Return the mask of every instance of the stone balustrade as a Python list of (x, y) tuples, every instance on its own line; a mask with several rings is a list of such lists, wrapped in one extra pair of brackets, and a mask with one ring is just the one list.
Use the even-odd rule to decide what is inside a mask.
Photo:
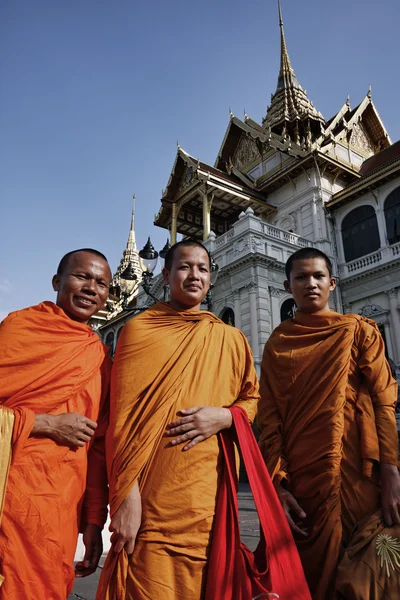
[(358, 259), (339, 265), (339, 275), (342, 280), (353, 275), (365, 272), (371, 269), (392, 261), (400, 257), (400, 242), (391, 246), (387, 246), (367, 255), (359, 257)]

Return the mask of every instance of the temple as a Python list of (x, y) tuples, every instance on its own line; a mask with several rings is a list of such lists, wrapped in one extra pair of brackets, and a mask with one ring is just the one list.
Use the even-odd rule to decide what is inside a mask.
[[(280, 37), (280, 63), (276, 89), (260, 123), (246, 114), (241, 120), (230, 111), (227, 127), (214, 165), (207, 164), (178, 145), (169, 180), (163, 193), (154, 224), (167, 230), (173, 245), (178, 235), (203, 240), (219, 266), (219, 276), (213, 291), (213, 311), (226, 322), (240, 328), (250, 340), (257, 368), (260, 363), (264, 345), (272, 330), (295, 310), (292, 299), (284, 290), (284, 265), (289, 255), (300, 247), (314, 246), (324, 251), (332, 258), (339, 284), (332, 298), (332, 307), (340, 312), (356, 312), (375, 319), (384, 337), (391, 364), (400, 366), (400, 326), (399, 303), (400, 273), (400, 143), (392, 143), (375, 106), (369, 88), (360, 103), (352, 107), (348, 96), (335, 115), (326, 119), (314, 105), (297, 78), (288, 50), (280, 2), (278, 2), (278, 18)], [(118, 316), (118, 323), (108, 322), (102, 328), (103, 332), (113, 331), (115, 341), (128, 314)], [(161, 295), (162, 283), (155, 278), (153, 292)], [(136, 302), (147, 301), (145, 294), (141, 291)], [(117, 277), (125, 263), (121, 262)]]

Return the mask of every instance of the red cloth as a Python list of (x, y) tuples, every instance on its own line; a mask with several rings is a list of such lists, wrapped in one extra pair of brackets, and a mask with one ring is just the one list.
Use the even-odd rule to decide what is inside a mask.
[[(310, 600), (311, 598), (299, 557), (290, 529), (248, 421), (246, 413), (239, 407), (230, 408), (232, 414), (236, 433), (231, 429), (218, 433), (225, 460), (221, 485), (218, 496), (206, 589), (206, 600), (246, 600), (266, 598), (280, 598), (280, 600)], [(235, 459), (234, 441), (240, 446), (250, 485), (260, 521), (261, 537), (258, 547), (253, 554), (241, 541), (240, 536), (237, 493), (238, 483)]]

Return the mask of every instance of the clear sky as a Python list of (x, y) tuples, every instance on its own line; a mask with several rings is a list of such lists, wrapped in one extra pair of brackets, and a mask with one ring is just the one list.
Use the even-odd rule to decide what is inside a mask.
[[(244, 111), (259, 123), (265, 113), (278, 76), (280, 43), (276, 0), (203, 0), (199, 2), (176, 0), (2, 0), (0, 12), (0, 314), (55, 297), (49, 282), (63, 253), (78, 247), (91, 246), (107, 254), (113, 269), (117, 267), (128, 237), (132, 194), (136, 193), (136, 231), (139, 250), (149, 234), (156, 248), (163, 247), (168, 232), (153, 226), (154, 215), (160, 208), (161, 190), (166, 187), (176, 154), (176, 140), (188, 152), (213, 165), (229, 121), (229, 106), (240, 119)], [(393, 142), (400, 138), (400, 89), (398, 40), (400, 19), (400, 0), (281, 0), (289, 54), (298, 79), (317, 108), (327, 119), (337, 112), (349, 94), (353, 107), (363, 99), (371, 83), (373, 99)]]

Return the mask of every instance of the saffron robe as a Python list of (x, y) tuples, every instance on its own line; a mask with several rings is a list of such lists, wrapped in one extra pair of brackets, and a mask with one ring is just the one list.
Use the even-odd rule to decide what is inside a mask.
[(355, 523), (380, 507), (379, 462), (397, 465), (397, 435), (395, 417), (397, 387), (385, 358), (383, 340), (374, 322), (355, 315), (343, 315), (333, 312), (315, 315), (296, 312), (294, 319), (286, 321), (276, 328), (266, 344), (262, 361), (258, 423), (260, 431), (260, 446), (270, 473), (277, 487), (284, 478), (286, 487), (294, 496), (307, 515), (305, 522), (311, 533), (307, 538), (294, 534), (311, 593), (315, 600), (330, 600), (336, 598), (335, 579), (339, 559)]
[(133, 554), (128, 557), (125, 550), (118, 554), (111, 550), (104, 565), (96, 598), (100, 600), (150, 599), (177, 600), (199, 600), (203, 597), (206, 565), (217, 495), (220, 452), (217, 436), (213, 436), (188, 451), (182, 452), (183, 445), (171, 446), (171, 438), (165, 436), (166, 425), (176, 419), (181, 409), (199, 406), (227, 407), (234, 405), (243, 407), (250, 420), (255, 416), (258, 397), (258, 384), (251, 352), (244, 335), (238, 330), (223, 323), (209, 311), (178, 311), (165, 303), (159, 303), (131, 320), (125, 327), (118, 342), (111, 384), (110, 423), (107, 435), (107, 459), (110, 487), (110, 511), (112, 516), (138, 480), (143, 506), (142, 520)]
[[(0, 529), (0, 572), (5, 578), (0, 590), (0, 599), (15, 600), (64, 600), (72, 589), (74, 578), (73, 560), (77, 541), (79, 520), (86, 486), (88, 454), (90, 464), (87, 499), (83, 516), (86, 523), (93, 523), (103, 527), (107, 513), (107, 479), (105, 461), (105, 432), (107, 420), (106, 396), (110, 371), (110, 364), (106, 349), (89, 326), (73, 321), (57, 306), (51, 302), (44, 303), (10, 314), (0, 326), (0, 404), (14, 413), (11, 447), (12, 459), (4, 496), (4, 508)], [(95, 439), (90, 445), (73, 449), (60, 445), (47, 437), (30, 437), (36, 414), (76, 412), (93, 420), (98, 420), (101, 401), (104, 417), (96, 430)]]

